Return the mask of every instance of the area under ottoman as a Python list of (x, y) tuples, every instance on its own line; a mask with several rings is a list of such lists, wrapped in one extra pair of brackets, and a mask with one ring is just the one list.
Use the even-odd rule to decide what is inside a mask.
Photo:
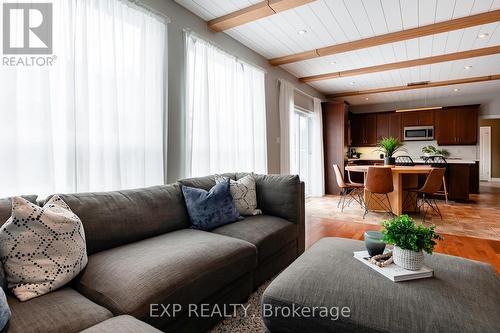
[[(262, 309), (264, 322), (270, 332), (393, 332), (397, 333), (414, 332), (476, 332), (489, 333), (500, 332), (500, 280), (490, 265), (457, 257), (439, 254), (425, 257), (426, 265), (433, 268), (435, 273), (434, 278), (395, 283), (374, 271), (367, 266), (353, 258), (353, 251), (364, 250), (364, 242), (338, 238), (324, 238), (316, 243), (276, 278), (265, 291), (262, 298)], [(328, 315), (319, 310), (331, 309)], [(344, 307), (344, 316), (340, 315)]]

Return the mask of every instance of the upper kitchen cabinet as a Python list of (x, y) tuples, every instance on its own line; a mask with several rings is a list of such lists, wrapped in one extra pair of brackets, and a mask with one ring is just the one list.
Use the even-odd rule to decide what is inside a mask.
[(434, 124), (434, 119), (435, 115), (434, 110), (427, 110), (423, 111), (419, 111), (417, 112), (418, 116), (418, 126), (433, 126)]
[(479, 105), (473, 105), (469, 106), (448, 107), (435, 111), (435, 135), (438, 145), (477, 145), (477, 139), (478, 115)]
[(396, 138), (401, 139), (401, 114), (393, 112), (389, 112), (385, 113), (381, 113), (377, 114), (376, 123), (376, 133), (377, 141), (384, 137), (392, 137)]
[(402, 127), (421, 126), (430, 126), (434, 125), (434, 110), (425, 110), (423, 111), (418, 111), (402, 112)]
[(350, 128), (351, 146), (372, 146), (376, 145), (377, 141), (377, 114), (350, 114)]

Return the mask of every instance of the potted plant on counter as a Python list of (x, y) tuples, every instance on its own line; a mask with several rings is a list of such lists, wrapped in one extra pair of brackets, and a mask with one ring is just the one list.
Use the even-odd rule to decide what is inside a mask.
[(394, 154), (399, 151), (404, 151), (404, 143), (396, 138), (392, 137), (382, 137), (377, 144), (377, 151), (382, 152), (385, 156), (384, 161), (384, 165), (395, 165), (395, 159)]
[(422, 268), (424, 259), (423, 251), (432, 254), (437, 240), (443, 240), (434, 230), (435, 226), (426, 227), (420, 224), (418, 225), (407, 215), (401, 215), (390, 220), (384, 221), (382, 233), (384, 235), (382, 240), (386, 243), (394, 245), (393, 252), (393, 260), (396, 265), (409, 270), (418, 270)]
[(450, 155), (449, 151), (445, 149), (439, 149), (431, 145), (429, 145), (422, 148), (422, 152), (424, 153), (424, 157), (439, 155), (445, 157), (449, 157)]

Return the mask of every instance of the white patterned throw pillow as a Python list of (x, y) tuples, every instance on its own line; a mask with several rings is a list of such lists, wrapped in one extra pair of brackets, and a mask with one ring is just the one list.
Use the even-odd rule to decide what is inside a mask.
[(25, 301), (50, 292), (63, 286), (74, 278), (87, 264), (87, 258), (85, 238), (83, 226), (80, 220), (59, 196), (54, 195), (42, 208), (19, 197), (12, 198), (12, 216), (0, 229), (0, 259), (3, 263), (8, 287), (20, 301)]
[[(261, 210), (257, 209), (256, 186), (254, 177), (252, 175), (248, 175), (236, 181), (231, 179), (230, 182), (230, 192), (234, 200), (237, 211), (242, 215), (255, 215), (262, 214)], [(228, 179), (224, 177), (219, 175), (215, 175), (216, 184)]]

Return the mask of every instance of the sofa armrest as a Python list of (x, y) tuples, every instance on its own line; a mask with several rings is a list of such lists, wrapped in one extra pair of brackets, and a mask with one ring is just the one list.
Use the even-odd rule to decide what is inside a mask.
[(258, 207), (265, 214), (276, 216), (287, 220), (297, 225), (299, 237), (298, 242), (298, 254), (303, 253), (305, 246), (305, 200), (304, 183), (300, 181), (299, 176), (295, 175), (254, 175), (256, 182), (257, 201)]

